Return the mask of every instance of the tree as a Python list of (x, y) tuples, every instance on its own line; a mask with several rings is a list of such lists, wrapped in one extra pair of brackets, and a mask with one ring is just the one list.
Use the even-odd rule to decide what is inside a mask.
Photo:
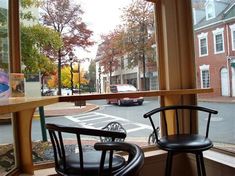
[(76, 48), (79, 47), (85, 49), (89, 46), (93, 45), (94, 43), (90, 38), (93, 32), (91, 30), (87, 29), (87, 25), (83, 21), (82, 16), (84, 12), (82, 10), (80, 5), (71, 3), (71, 0), (44, 0), (42, 4), (42, 18), (43, 24), (51, 27), (59, 33), (63, 40), (63, 47), (59, 48), (56, 53), (48, 50), (48, 55), (58, 60), (58, 94), (61, 95), (61, 66), (63, 62), (66, 63), (66, 56)]
[[(41, 72), (41, 76), (42, 88), (44, 83), (44, 77), (53, 74), (55, 74), (56, 70), (56, 66), (52, 61), (46, 54), (47, 49), (48, 50), (56, 52), (63, 44), (61, 39), (59, 33), (47, 27), (37, 24), (37, 21), (35, 22), (36, 19), (31, 12), (26, 9), (33, 7), (38, 7), (40, 3), (36, 0), (22, 0), (21, 3), (22, 9), (20, 13), (21, 20), (23, 21), (21, 24), (21, 53), (22, 61), (25, 66), (24, 73), (28, 74)], [(24, 21), (31, 21), (30, 25), (24, 25)]]
[(120, 67), (121, 64), (120, 57), (122, 57), (124, 53), (123, 43), (124, 30), (119, 25), (119, 28), (118, 28), (106, 35), (102, 35), (101, 37), (103, 41), (101, 45), (100, 43), (98, 54), (99, 52), (100, 62), (100, 66), (104, 67), (103, 68), (103, 73), (109, 73), (110, 83), (111, 84), (112, 84), (111, 80), (112, 72)]
[(95, 89), (96, 81), (96, 64), (94, 60), (93, 59), (90, 63), (88, 70), (87, 76), (88, 78), (88, 85), (90, 90), (94, 90)]
[(146, 60), (150, 60), (151, 62), (152, 56), (152, 50), (154, 50), (150, 47), (155, 43), (153, 39), (154, 39), (153, 33), (154, 23), (154, 11), (152, 3), (146, 2), (148, 1), (138, 0), (134, 0), (130, 5), (123, 9), (123, 13), (122, 18), (125, 24), (126, 31), (125, 48), (126, 53), (128, 56), (128, 67), (131, 68), (137, 65), (140, 69), (142, 65), (143, 78), (144, 80), (144, 90), (146, 90), (147, 89), (146, 84), (146, 79), (145, 74), (146, 70)]
[[(61, 74), (62, 86), (64, 87), (71, 88), (71, 70), (70, 66), (66, 65), (67, 66), (62, 67)], [(77, 71), (78, 66), (77, 65), (73, 65), (73, 86), (75, 87), (79, 87), (78, 77), (80, 76), (80, 78), (81, 84), (87, 84), (87, 79), (85, 79), (85, 73), (83, 69), (80, 72), (81, 75), (79, 75), (78, 70)]]
[(32, 26), (23, 26), (22, 24), (21, 31), (21, 53), (22, 61), (25, 66), (24, 73), (28, 74), (37, 73), (41, 72), (41, 80), (42, 86), (43, 88), (44, 81), (44, 77), (48, 75), (52, 74), (56, 71), (56, 67), (54, 63), (45, 55), (43, 51), (48, 50), (50, 47), (51, 52), (56, 50), (62, 46), (62, 42), (59, 34), (53, 30), (43, 26), (39, 24), (36, 25)]
[(43, 54), (43, 50), (50, 48), (52, 50), (56, 50), (61, 47), (62, 43), (62, 42), (58, 33), (53, 30), (38, 24), (39, 25), (29, 26), (23, 26), (22, 24), (21, 31), (21, 52), (22, 60), (26, 67), (25, 70), (26, 73), (36, 73), (40, 72), (44, 74), (48, 73), (49, 72), (53, 72), (55, 69), (55, 67), (51, 60)]

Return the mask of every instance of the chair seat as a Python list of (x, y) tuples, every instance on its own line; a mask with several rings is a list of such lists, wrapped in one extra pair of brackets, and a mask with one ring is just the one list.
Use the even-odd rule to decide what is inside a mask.
[[(90, 176), (95, 175), (97, 176), (100, 165), (101, 152), (99, 151), (85, 151), (84, 153), (83, 151), (84, 174)], [(67, 169), (67, 173), (73, 174), (78, 175), (76, 174), (80, 173), (80, 163), (79, 154), (74, 154), (72, 155), (67, 155), (66, 157)], [(118, 155), (113, 155), (112, 171), (113, 170), (118, 170), (124, 166), (125, 164), (125, 159), (122, 157)], [(104, 167), (104, 173), (108, 173), (109, 165), (109, 153), (107, 153), (106, 156)], [(63, 168), (61, 161), (60, 163), (60, 168)]]
[(185, 134), (182, 134), (178, 135), (173, 135), (165, 136), (160, 139), (159, 138), (158, 144), (161, 149), (169, 151), (173, 151), (177, 152), (178, 151), (183, 152), (187, 152), (202, 151), (206, 150), (212, 147), (213, 146), (212, 141), (204, 136), (194, 134), (194, 135)]

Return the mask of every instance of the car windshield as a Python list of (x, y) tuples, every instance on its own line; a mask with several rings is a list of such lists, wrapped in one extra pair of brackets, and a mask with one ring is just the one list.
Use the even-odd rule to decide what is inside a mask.
[(137, 91), (137, 90), (134, 86), (130, 85), (120, 85), (122, 86), (117, 86), (118, 93), (119, 92), (124, 92)]

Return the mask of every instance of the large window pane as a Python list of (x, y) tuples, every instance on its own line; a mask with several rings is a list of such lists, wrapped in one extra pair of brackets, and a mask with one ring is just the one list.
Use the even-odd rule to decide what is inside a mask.
[[(130, 0), (122, 2), (118, 0), (110, 1), (96, 1), (90, 0), (78, 1), (70, 1), (71, 6), (63, 6), (51, 7), (59, 1), (53, 1), (48, 0), (46, 4), (25, 6), (21, 3), (21, 47), (23, 71), (25, 75), (25, 96), (39, 96), (40, 92), (44, 96), (50, 96), (57, 95), (61, 85), (61, 94), (65, 96), (75, 94), (110, 93), (113, 85), (123, 86), (122, 91), (158, 90), (158, 76), (156, 46), (154, 33), (155, 29), (153, 8), (153, 4), (145, 1), (134, 1)], [(127, 132), (127, 136), (126, 141), (134, 142), (140, 145), (147, 145), (149, 136), (152, 132), (152, 128), (149, 121), (143, 118), (143, 114), (159, 106), (158, 97), (147, 98), (141, 97), (117, 99), (114, 94), (112, 99), (70, 103), (61, 103), (51, 106), (45, 107), (46, 122), (50, 122), (64, 125), (86, 127), (101, 129), (111, 122), (119, 122)], [(32, 125), (33, 153), (35, 162), (40, 162), (44, 160), (53, 160), (53, 155), (50, 143), (46, 142), (41, 142), (43, 138), (40, 125), (39, 116), (39, 110), (36, 110), (33, 120)], [(76, 5), (80, 5), (84, 13), (78, 12), (76, 18), (68, 20), (64, 13), (69, 13)], [(71, 136), (67, 136), (71, 148), (75, 149), (74, 140)], [(49, 19), (51, 14), (57, 10), (56, 15), (61, 14), (60, 18)], [(63, 45), (59, 45), (56, 37), (58, 33), (61, 36)], [(63, 22), (65, 20), (63, 30), (55, 27), (62, 25), (55, 25)], [(135, 16), (131, 13), (131, 8), (137, 12)], [(71, 28), (71, 26), (78, 23), (78, 26)], [(61, 84), (59, 87), (59, 73), (60, 75)], [(89, 39), (90, 32), (94, 35)], [(95, 107), (90, 111), (89, 106)], [(66, 10), (61, 10), (61, 8), (69, 8)], [(53, 41), (55, 46), (51, 47)], [(100, 9), (106, 9), (101, 12)], [(88, 44), (94, 42), (94, 45)], [(84, 110), (88, 107), (89, 110)]]
[[(218, 147), (235, 152), (235, 120), (233, 117), (235, 89), (234, 79), (235, 81), (234, 62), (235, 64), (234, 42), (234, 25), (235, 23), (233, 10), (234, 10), (232, 2), (228, 0), (223, 1), (223, 4), (217, 1), (210, 1), (210, 6), (214, 8), (214, 12), (215, 18), (210, 18), (211, 11), (206, 6), (208, 3), (200, 1), (192, 0), (192, 4), (194, 9), (194, 21), (197, 21), (194, 25), (195, 47), (199, 45), (197, 38), (198, 35), (207, 33), (208, 45), (208, 54), (201, 59), (197, 48), (195, 48), (195, 57), (197, 76), (197, 85), (199, 88), (212, 87), (215, 92), (208, 94), (202, 94), (198, 95), (198, 104), (219, 110), (219, 114), (212, 118), (210, 129), (210, 138), (214, 141), (215, 147)], [(206, 121), (202, 118), (199, 122), (199, 129), (201, 130)], [(225, 14), (220, 19), (219, 14)], [(228, 23), (227, 19), (232, 19)]]

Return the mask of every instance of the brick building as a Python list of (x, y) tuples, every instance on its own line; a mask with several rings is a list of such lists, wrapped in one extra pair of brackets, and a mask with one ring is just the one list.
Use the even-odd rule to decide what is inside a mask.
[(235, 96), (235, 2), (226, 0), (207, 0), (199, 4), (194, 1), (193, 15), (194, 19), (195, 41), (195, 53), (197, 77), (197, 87), (202, 88), (210, 87), (214, 88), (214, 93), (209, 95), (199, 95), (202, 96)]

